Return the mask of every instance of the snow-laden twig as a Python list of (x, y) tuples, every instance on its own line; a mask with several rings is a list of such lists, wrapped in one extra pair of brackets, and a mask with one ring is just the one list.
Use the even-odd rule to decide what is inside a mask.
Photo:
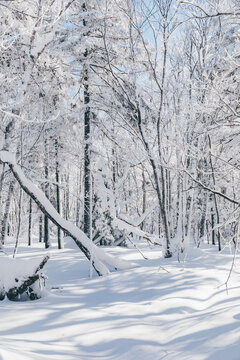
[(204, 189), (223, 198), (228, 201), (235, 204), (236, 205), (240, 206), (240, 202), (234, 199), (233, 199), (222, 193), (205, 185), (200, 181), (193, 177), (190, 173), (190, 172), (185, 169), (184, 170), (184, 171), (193, 181), (199, 185)]
[(130, 237), (127, 237), (127, 238), (136, 249), (141, 255), (145, 260), (148, 260), (149, 258), (145, 256), (135, 243), (134, 243)]

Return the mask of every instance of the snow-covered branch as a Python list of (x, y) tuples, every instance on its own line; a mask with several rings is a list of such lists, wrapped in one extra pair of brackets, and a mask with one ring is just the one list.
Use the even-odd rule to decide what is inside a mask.
[(55, 224), (71, 236), (75, 242), (89, 260), (91, 260), (94, 268), (99, 275), (105, 275), (109, 273), (109, 271), (106, 265), (110, 265), (112, 268), (119, 269), (127, 269), (135, 265), (119, 259), (114, 258), (108, 254), (102, 249), (93, 244), (81, 230), (69, 221), (62, 218), (47, 198), (42, 191), (33, 184), (25, 175), (18, 164), (16, 164), (15, 157), (14, 155), (7, 151), (0, 151), (0, 162), (7, 164), (21, 187), (35, 202), (39, 207), (43, 213), (47, 215), (51, 220)]

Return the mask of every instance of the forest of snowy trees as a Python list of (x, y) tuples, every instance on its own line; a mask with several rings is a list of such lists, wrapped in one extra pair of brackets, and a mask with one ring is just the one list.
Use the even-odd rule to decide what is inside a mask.
[(0, 235), (1, 247), (5, 247), (8, 235), (16, 240), (16, 252), (19, 238), (24, 235), (31, 247), (33, 237), (49, 248), (52, 238), (58, 238), (58, 248), (64, 248), (64, 235), (71, 235), (100, 275), (107, 273), (106, 264), (118, 268), (125, 268), (126, 264), (107, 256), (99, 245), (137, 246), (139, 239), (162, 247), (166, 258), (192, 244), (197, 246), (203, 242), (215, 244), (219, 250), (230, 243), (237, 245), (240, 219), (239, 184), (240, 97), (239, 80), (240, 58), (240, 5), (238, 0), (203, 0), (189, 1), (167, 0), (25, 0), (0, 0), (0, 7), (0, 203)]

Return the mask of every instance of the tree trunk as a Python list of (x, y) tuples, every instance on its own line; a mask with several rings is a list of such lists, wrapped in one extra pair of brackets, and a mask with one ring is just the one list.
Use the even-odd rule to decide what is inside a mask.
[(142, 127), (142, 120), (140, 108), (138, 106), (137, 111), (138, 128), (146, 150), (150, 164), (152, 168), (155, 186), (156, 191), (159, 204), (160, 211), (165, 235), (165, 242), (164, 257), (167, 258), (172, 256), (170, 249), (170, 238), (169, 225), (166, 204), (166, 184), (164, 174), (164, 168), (160, 165), (160, 175), (159, 173), (157, 165), (151, 153), (148, 142), (145, 138)]
[[(217, 199), (216, 194), (213, 194), (214, 201), (216, 214), (217, 224), (219, 225), (220, 223), (220, 219), (218, 207), (218, 203)], [(215, 189), (216, 184), (214, 171), (212, 159), (211, 154), (210, 155), (210, 163), (212, 174), (212, 178), (214, 187)], [(218, 250), (221, 251), (221, 245), (220, 232), (218, 228), (217, 230), (217, 236), (218, 246)], [(211, 138), (209, 134), (208, 136), (210, 152), (211, 150), (212, 145), (211, 142)], [(212, 224), (214, 221), (214, 215), (212, 215)], [(213, 229), (214, 225), (213, 225), (212, 229)], [(214, 231), (214, 230), (211, 231), (215, 232)], [(215, 245), (215, 240), (214, 243)]]
[(20, 233), (21, 225), (21, 220), (22, 204), (22, 200), (23, 192), (21, 187), (20, 189), (19, 203), (18, 214), (18, 224), (16, 238), (15, 246), (13, 256), (13, 258), (15, 258), (17, 253), (18, 246)]
[[(49, 155), (48, 142), (46, 138), (45, 141), (45, 162), (44, 166), (45, 174), (45, 187), (44, 185), (45, 195), (48, 199), (49, 197), (49, 185), (48, 181), (49, 175)], [(49, 236), (49, 223), (47, 214), (45, 212), (44, 217), (44, 238), (45, 248), (49, 248), (50, 247)]]
[(29, 224), (28, 229), (28, 246), (31, 246), (32, 244), (32, 200), (30, 197), (29, 204), (29, 222), (28, 226)]
[[(56, 205), (58, 213), (61, 215), (61, 206), (60, 191), (59, 182), (60, 178), (59, 173), (60, 172), (59, 167), (59, 143), (57, 139), (55, 139), (55, 148), (56, 166), (56, 174), (55, 172), (56, 178)], [(64, 247), (63, 244), (63, 234), (60, 227), (58, 226), (57, 236), (58, 242), (58, 249), (62, 249)]]
[(12, 180), (10, 183), (8, 191), (7, 199), (6, 200), (5, 209), (2, 221), (1, 238), (1, 242), (4, 246), (5, 243), (6, 233), (7, 233), (8, 219), (10, 207), (12, 194), (13, 192), (15, 180)]
[[(79, 169), (77, 176), (77, 190), (76, 207), (76, 219), (75, 223), (78, 228), (80, 225), (80, 202), (81, 186), (81, 173)], [(79, 167), (80, 169), (80, 166)]]
[(68, 173), (64, 175), (64, 188), (65, 186), (64, 193), (64, 197), (63, 201), (64, 205), (63, 214), (66, 220), (68, 220), (70, 216), (70, 209), (69, 194), (70, 192), (69, 187), (70, 189), (69, 180), (69, 170), (68, 168)]
[(5, 172), (5, 168), (4, 163), (1, 167), (0, 185), (0, 215), (1, 217), (2, 203), (2, 199), (3, 185)]
[[(84, 103), (85, 107), (84, 118), (84, 210), (83, 229), (84, 233), (90, 238), (91, 228), (91, 216), (90, 212), (91, 202), (90, 195), (91, 197), (91, 181), (90, 158), (90, 144), (89, 144), (91, 128), (91, 114), (89, 105), (90, 101), (89, 86), (89, 71), (87, 66), (88, 50), (86, 49), (84, 53), (85, 62), (84, 79)], [(87, 11), (85, 2), (83, 3), (82, 8), (84, 12)], [(84, 18), (83, 23), (84, 28), (87, 24)]]
[[(142, 166), (142, 195), (142, 214), (144, 214), (146, 210), (146, 180), (144, 171), (144, 167)], [(141, 230), (143, 230), (144, 232), (145, 226), (145, 221), (143, 221), (140, 226)]]
[(43, 218), (42, 213), (39, 218), (39, 242), (42, 242), (43, 234)]

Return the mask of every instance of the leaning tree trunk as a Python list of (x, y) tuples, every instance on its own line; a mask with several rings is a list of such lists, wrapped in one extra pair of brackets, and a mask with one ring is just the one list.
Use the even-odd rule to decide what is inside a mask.
[(108, 254), (106, 254), (104, 250), (98, 247), (77, 227), (69, 221), (63, 219), (41, 190), (32, 183), (24, 174), (20, 166), (16, 164), (14, 155), (7, 151), (0, 151), (0, 163), (2, 162), (7, 164), (21, 187), (33, 200), (37, 204), (40, 209), (56, 226), (60, 226), (62, 230), (68, 234), (75, 242), (89, 260), (99, 276), (109, 274), (109, 270), (106, 264), (116, 269), (128, 269), (136, 265), (125, 261), (115, 258)]

